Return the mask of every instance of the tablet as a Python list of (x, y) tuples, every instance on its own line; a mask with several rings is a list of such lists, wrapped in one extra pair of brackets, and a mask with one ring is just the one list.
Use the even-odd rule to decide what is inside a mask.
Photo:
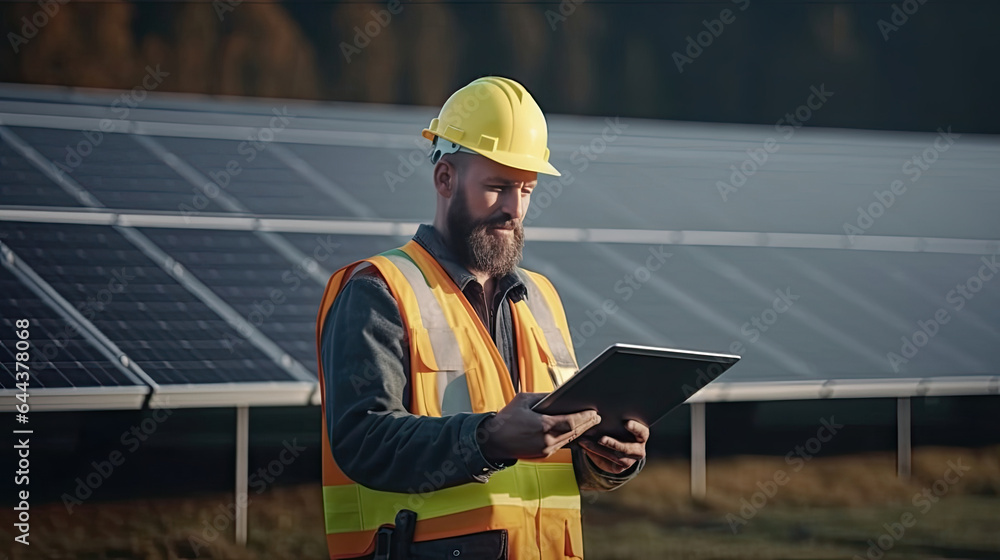
[(624, 428), (627, 420), (634, 419), (651, 426), (737, 362), (741, 356), (633, 345), (618, 343), (609, 347), (566, 382), (534, 405), (533, 411), (550, 415), (565, 414), (594, 409), (602, 416), (602, 422), (583, 435), (595, 438), (608, 434), (622, 441), (634, 441), (634, 436)]

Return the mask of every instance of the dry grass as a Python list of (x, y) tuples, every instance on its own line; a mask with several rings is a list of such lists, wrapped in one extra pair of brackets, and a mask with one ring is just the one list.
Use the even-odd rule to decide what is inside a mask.
[(654, 462), (648, 465), (641, 475), (617, 492), (599, 496), (597, 503), (627, 509), (641, 515), (662, 518), (706, 509), (725, 512), (739, 509), (741, 500), (760, 490), (757, 484), (775, 480), (776, 473), (783, 470), (788, 479), (767, 502), (775, 504), (820, 507), (855, 507), (909, 503), (914, 494), (943, 476), (950, 460), (971, 467), (953, 488), (954, 494), (1000, 496), (1000, 446), (981, 449), (921, 448), (914, 456), (911, 479), (906, 483), (896, 477), (895, 454), (882, 453), (815, 459), (803, 465), (798, 472), (782, 458), (747, 456), (708, 461), (708, 492), (703, 504), (693, 504), (689, 496), (689, 466), (686, 460)]
[[(589, 559), (690, 558), (841, 558), (864, 557), (867, 539), (875, 539), (904, 512), (916, 512), (918, 521), (884, 558), (1000, 558), (1000, 447), (981, 449), (917, 449), (911, 482), (903, 484), (895, 476), (894, 457), (888, 454), (815, 459), (797, 472), (780, 457), (744, 457), (715, 460), (709, 462), (708, 497), (699, 504), (688, 498), (689, 473), (686, 461), (652, 461), (638, 478), (616, 492), (584, 498), (586, 545)], [(232, 543), (233, 524), (225, 513), (232, 503), (231, 494), (86, 504), (69, 514), (60, 503), (32, 507), (31, 547), (13, 546), (9, 557), (15, 560), (41, 558), (170, 560), (184, 558), (269, 559), (273, 558), (320, 559), (325, 555), (319, 485), (274, 488), (261, 495), (252, 494), (249, 506), (249, 545), (245, 549)], [(742, 498), (751, 499), (759, 481), (772, 480), (778, 468), (789, 474), (789, 480), (734, 535), (725, 515), (739, 513)], [(911, 497), (943, 477), (950, 460), (971, 467), (926, 514), (917, 512)], [(8, 520), (0, 523), (0, 539), (12, 543)]]
[[(641, 475), (617, 492), (591, 496), (585, 511), (588, 555), (592, 558), (851, 558), (865, 555), (869, 539), (877, 539), (885, 530), (882, 524), (898, 522), (902, 514), (909, 512), (918, 520), (893, 546), (884, 558), (1000, 558), (1000, 447), (980, 449), (922, 448), (915, 453), (911, 479), (906, 483), (896, 477), (895, 454), (885, 453), (814, 459), (797, 470), (780, 457), (739, 457), (709, 461), (707, 499), (696, 503), (689, 498), (689, 473), (687, 461), (663, 461), (649, 464)], [(943, 478), (950, 463), (969, 468), (925, 513), (913, 503), (914, 496)], [(774, 481), (779, 470), (788, 476), (786, 484), (771, 486), (772, 495), (765, 497), (758, 484)]]

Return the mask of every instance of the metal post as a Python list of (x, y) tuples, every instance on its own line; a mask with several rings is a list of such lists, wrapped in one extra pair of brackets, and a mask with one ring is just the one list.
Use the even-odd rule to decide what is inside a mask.
[(238, 545), (245, 546), (247, 541), (248, 460), (249, 406), (238, 406), (237, 411), (236, 440), (236, 468), (235, 507), (235, 540)]
[(706, 439), (705, 416), (705, 403), (701, 402), (690, 403), (691, 413), (691, 497), (697, 500), (703, 500), (706, 495)]
[(897, 473), (898, 477), (905, 480), (910, 478), (911, 470), (912, 453), (911, 448), (911, 402), (909, 397), (897, 398), (897, 435), (898, 439), (897, 452)]

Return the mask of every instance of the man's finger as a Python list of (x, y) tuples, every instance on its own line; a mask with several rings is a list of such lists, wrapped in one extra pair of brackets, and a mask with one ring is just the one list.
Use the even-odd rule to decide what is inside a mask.
[(553, 449), (557, 449), (561, 448), (567, 444), (583, 435), (583, 433), (599, 423), (600, 423), (600, 417), (596, 415), (590, 419), (592, 420), (582, 424), (578, 424), (571, 430), (565, 433), (560, 434), (557, 432), (550, 432), (550, 434), (555, 434), (555, 440), (551, 447)]
[[(592, 410), (588, 410), (571, 414), (550, 416), (551, 426), (546, 432), (560, 435), (572, 432), (580, 426), (587, 425), (586, 430), (600, 422), (600, 418), (596, 411)], [(581, 431), (578, 435), (584, 433)]]
[(637, 443), (646, 443), (649, 436), (649, 428), (645, 425), (635, 420), (629, 420), (626, 424), (626, 429), (634, 435)]
[(595, 444), (589, 440), (583, 439), (579, 441), (579, 445), (584, 449), (592, 454), (597, 455), (621, 467), (626, 468), (630, 466), (630, 465), (623, 461), (617, 453), (606, 447)]
[(609, 436), (605, 436), (600, 439), (598, 443), (603, 446), (616, 452), (622, 456), (637, 459), (642, 458), (643, 445), (639, 443), (629, 443), (623, 442)]

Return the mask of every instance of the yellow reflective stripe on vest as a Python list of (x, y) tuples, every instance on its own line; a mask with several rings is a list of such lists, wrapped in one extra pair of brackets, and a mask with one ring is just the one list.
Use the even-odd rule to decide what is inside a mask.
[[(418, 520), (444, 516), (479, 508), (500, 505), (578, 510), (580, 506), (580, 496), (571, 463), (537, 463), (522, 461), (506, 469), (493, 474), (487, 484), (470, 483), (459, 486), (412, 494), (377, 491), (358, 484), (323, 487), (326, 530), (328, 534), (376, 529), (393, 518), (400, 509), (410, 509), (416, 512)], [(538, 496), (544, 490), (544, 496)]]

